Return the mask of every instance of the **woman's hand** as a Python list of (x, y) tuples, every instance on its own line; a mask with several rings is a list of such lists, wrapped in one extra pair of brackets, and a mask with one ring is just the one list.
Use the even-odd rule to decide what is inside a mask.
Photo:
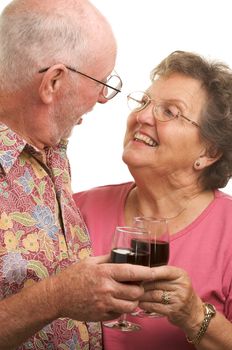
[(155, 278), (153, 282), (148, 282), (144, 284), (145, 293), (141, 299), (139, 306), (149, 312), (156, 312), (166, 316), (171, 323), (179, 327), (187, 334), (196, 334), (204, 318), (204, 312), (203, 303), (199, 296), (195, 292), (188, 274), (182, 269), (170, 266), (162, 266), (160, 267), (153, 268), (155, 272)]

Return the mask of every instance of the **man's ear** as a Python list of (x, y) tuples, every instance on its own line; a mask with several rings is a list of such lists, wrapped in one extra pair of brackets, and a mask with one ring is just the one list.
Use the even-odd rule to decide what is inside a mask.
[(61, 87), (65, 74), (67, 74), (67, 70), (65, 66), (61, 64), (56, 64), (58, 65), (54, 65), (51, 67), (45, 72), (39, 88), (39, 94), (42, 101), (46, 104), (50, 104), (53, 100), (54, 97), (58, 91)]

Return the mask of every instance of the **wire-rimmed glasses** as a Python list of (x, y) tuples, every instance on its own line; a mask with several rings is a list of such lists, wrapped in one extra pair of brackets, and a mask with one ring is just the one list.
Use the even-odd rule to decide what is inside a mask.
[(153, 102), (154, 104), (152, 108), (152, 112), (155, 119), (162, 122), (167, 122), (175, 119), (180, 117), (184, 119), (190, 123), (194, 126), (200, 128), (199, 124), (196, 122), (183, 115), (180, 111), (176, 105), (176, 104), (171, 101), (164, 101), (161, 103), (155, 103), (156, 101), (150, 98), (150, 96), (146, 93), (142, 91), (137, 91), (130, 93), (127, 97), (127, 103), (130, 110), (137, 112), (142, 110), (146, 108), (149, 104)]
[[(103, 82), (88, 75), (79, 71), (72, 67), (68, 66), (65, 65), (66, 68), (71, 71), (75, 73), (77, 73), (98, 83), (102, 85), (103, 85), (102, 91), (102, 95), (108, 100), (112, 99), (114, 97), (120, 92), (121, 92), (122, 84), (123, 86), (122, 81), (118, 74), (114, 71), (106, 80), (106, 82)], [(43, 73), (47, 71), (50, 67), (46, 67), (39, 70), (38, 73)]]

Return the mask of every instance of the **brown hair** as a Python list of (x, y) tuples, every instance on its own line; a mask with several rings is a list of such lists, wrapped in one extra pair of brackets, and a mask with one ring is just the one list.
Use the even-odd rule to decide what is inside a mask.
[(210, 156), (215, 157), (218, 153), (222, 156), (214, 163), (205, 169), (199, 178), (204, 189), (215, 189), (225, 187), (232, 174), (232, 70), (225, 64), (218, 61), (210, 61), (195, 53), (180, 51), (175, 51), (165, 58), (151, 73), (151, 77), (152, 81), (160, 77), (168, 76), (174, 73), (180, 73), (200, 81), (208, 96), (207, 101), (201, 115), (199, 132), (209, 145), (208, 152)]

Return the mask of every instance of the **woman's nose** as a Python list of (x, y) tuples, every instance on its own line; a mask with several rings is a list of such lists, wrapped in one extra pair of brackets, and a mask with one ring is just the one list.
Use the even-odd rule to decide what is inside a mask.
[(152, 106), (150, 105), (144, 109), (137, 112), (135, 112), (136, 116), (136, 119), (139, 124), (150, 124), (148, 125), (154, 126), (155, 124), (155, 119), (152, 112)]

